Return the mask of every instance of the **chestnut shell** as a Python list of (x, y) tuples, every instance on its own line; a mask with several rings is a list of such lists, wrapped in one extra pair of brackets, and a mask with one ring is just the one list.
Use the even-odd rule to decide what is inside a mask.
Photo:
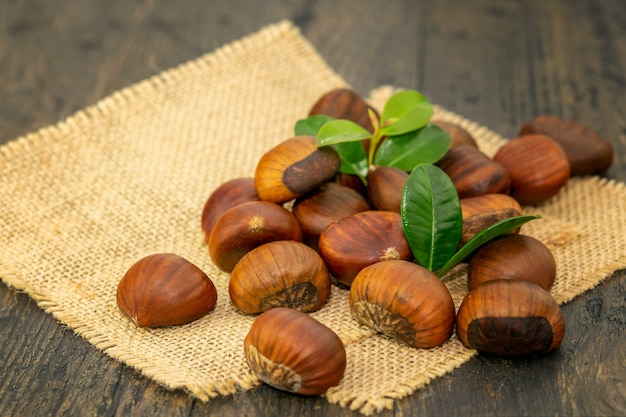
[(518, 234), (503, 236), (482, 246), (469, 260), (468, 273), (468, 286), (470, 290), (484, 282), (499, 279), (519, 279), (532, 282), (547, 290), (551, 289), (556, 277), (556, 261), (551, 251), (540, 241), (530, 236)]
[(571, 175), (586, 175), (601, 174), (609, 168), (613, 159), (613, 148), (611, 143), (590, 127), (578, 122), (561, 118), (553, 115), (539, 115), (525, 122), (520, 131), (520, 136), (531, 134), (543, 134), (550, 137), (561, 145), (568, 159), (570, 166)]
[(246, 253), (263, 244), (279, 240), (289, 240), (302, 241), (302, 233), (298, 223), (292, 213), (280, 205), (265, 201), (253, 201), (240, 204), (226, 211), (218, 220), (214, 226), (208, 242), (211, 260), (222, 271), (231, 272), (235, 265)]
[(316, 249), (317, 249), (319, 238), (323, 230), (330, 224), (350, 215), (369, 210), (370, 206), (365, 198), (352, 188), (333, 182), (329, 182), (324, 184), (318, 188), (296, 199), (291, 211), (298, 221), (302, 230), (304, 243)]
[(232, 302), (240, 311), (250, 314), (255, 314), (277, 307), (287, 307), (306, 312), (317, 310), (325, 304), (329, 296), (331, 288), (331, 279), (328, 271), (322, 259), (316, 251), (302, 243), (294, 241), (275, 241), (260, 246), (243, 256), (231, 272), (229, 283), (229, 294)]
[(217, 300), (217, 294), (215, 286), (208, 276), (196, 266), (180, 256), (169, 253), (160, 253), (144, 257), (132, 265), (118, 284), (116, 299), (118, 305), (123, 314), (129, 318), (139, 327), (158, 327), (178, 325), (191, 322), (202, 317), (215, 308)]
[(533, 283), (521, 280), (496, 280), (483, 283), (468, 293), (464, 299), (457, 314), (456, 327), (458, 337), (466, 347), (485, 353), (500, 356), (537, 356), (553, 351), (561, 344), (565, 333), (565, 322), (558, 304), (548, 291)]
[(333, 277), (343, 284), (349, 286), (357, 273), (367, 266), (380, 261), (397, 259), (409, 260), (413, 257), (404, 233), (400, 214), (395, 212), (370, 210), (349, 216), (329, 225), (320, 235), (319, 246), (319, 251)]
[(505, 167), (509, 174), (511, 184), (510, 195), (523, 205), (540, 203), (556, 195), (561, 188), (565, 186), (570, 176), (570, 166), (566, 155), (559, 143), (544, 135), (535, 134), (518, 137), (510, 140), (501, 147), (493, 158)]
[(254, 178), (250, 177), (242, 177), (229, 180), (222, 184), (212, 192), (206, 202), (202, 212), (201, 220), (201, 224), (207, 243), (213, 227), (221, 215), (229, 209), (239, 204), (250, 201), (258, 201), (259, 197), (257, 193)]
[(355, 278), (351, 285), (349, 298), (352, 315), (361, 323), (410, 346), (421, 348), (429, 348), (437, 346), (449, 339), (452, 333), (455, 320), (455, 306), (449, 290), (436, 275), (415, 263), (399, 260), (391, 260), (377, 263), (364, 268)]
[(331, 387), (338, 385), (344, 374), (347, 361), (345, 348), (340, 338), (329, 328), (305, 313), (292, 309), (279, 307), (264, 312), (256, 318), (244, 340), (244, 351), (247, 362), (254, 374), (267, 384), (283, 391), (306, 395), (321, 395)]
[(486, 194), (497, 193), (508, 194), (511, 181), (508, 173), (504, 166), (490, 158), (484, 153), (475, 147), (470, 145), (462, 144), (449, 149), (445, 155), (436, 163), (450, 178), (454, 184), (460, 198), (472, 197)]
[(333, 178), (337, 173), (341, 165), (341, 161), (336, 151), (331, 146), (317, 147), (315, 138), (311, 136), (296, 136), (284, 141), (267, 151), (259, 160), (256, 167), (254, 176), (257, 192), (261, 200), (282, 204), (292, 200), (310, 191)]

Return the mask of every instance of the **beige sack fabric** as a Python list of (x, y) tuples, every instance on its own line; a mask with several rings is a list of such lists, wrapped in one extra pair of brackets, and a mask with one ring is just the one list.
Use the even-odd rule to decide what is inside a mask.
[[(242, 342), (254, 318), (237, 312), (228, 298), (228, 276), (212, 266), (199, 224), (203, 205), (213, 190), (228, 179), (253, 175), (257, 159), (269, 148), (292, 135), (294, 123), (305, 116), (320, 94), (346, 83), (331, 70), (293, 24), (285, 20), (211, 53), (116, 93), (60, 123), (18, 139), (0, 148), (0, 228), (2, 239), (0, 276), (7, 284), (28, 293), (45, 310), (105, 352), (171, 389), (183, 389), (202, 400), (258, 386), (259, 381), (250, 373), (243, 356)], [(591, 177), (573, 179), (560, 194), (545, 204), (525, 211), (544, 216), (525, 225), (522, 232), (538, 237), (553, 250), (559, 268), (553, 294), (562, 303), (595, 285), (626, 263), (626, 192), (622, 184)], [(368, 414), (393, 406), (394, 402), (467, 361), (473, 354), (454, 337), (438, 349), (423, 350), (406, 347), (359, 326), (350, 315), (346, 290), (334, 287), (328, 304), (311, 315), (333, 329), (347, 346), (348, 364), (343, 382), (326, 394), (328, 401)], [(173, 252), (186, 258), (211, 275), (219, 293), (216, 310), (198, 321), (183, 326), (153, 330), (138, 329), (118, 311), (115, 299), (117, 284), (128, 268), (138, 259), (157, 252)], [(440, 108), (435, 117), (458, 122), (475, 135), (482, 149), (491, 155), (504, 140), (496, 133)], [(445, 278), (458, 307), (466, 290), (462, 266)], [(378, 109), (394, 90), (384, 86), (371, 94), (371, 101)]]

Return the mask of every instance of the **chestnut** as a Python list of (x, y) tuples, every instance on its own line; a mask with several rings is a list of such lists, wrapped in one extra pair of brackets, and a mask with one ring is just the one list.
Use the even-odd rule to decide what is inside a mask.
[[(493, 194), (486, 194), (479, 196), (460, 199), (460, 203), (463, 217), (463, 227), (460, 245), (462, 246), (477, 234), (497, 222), (506, 218), (522, 215), (522, 208), (516, 200), (508, 195), (495, 193)], [(520, 228), (516, 228), (512, 233), (519, 233)]]
[(296, 199), (292, 207), (292, 213), (298, 221), (303, 234), (303, 242), (317, 250), (319, 237), (324, 228), (330, 224), (344, 217), (371, 209), (368, 203), (363, 196), (353, 189), (334, 182), (328, 182), (316, 189)]
[(370, 265), (359, 272), (352, 283), (349, 298), (352, 315), (361, 323), (394, 339), (413, 347), (428, 348), (437, 346), (449, 339), (452, 333), (455, 320), (455, 306), (450, 293), (447, 288), (435, 274), (423, 267), (411, 262), (399, 260), (389, 260)]
[(237, 262), (249, 251), (265, 243), (280, 240), (289, 240), (302, 241), (302, 233), (298, 223), (292, 213), (282, 206), (266, 201), (252, 201), (240, 204), (227, 210), (216, 222), (209, 238), (209, 253), (212, 261), (222, 271), (231, 272)]
[(484, 153), (478, 149), (470, 145), (463, 144), (450, 148), (444, 156), (436, 163), (450, 178), (454, 184), (460, 198), (464, 198), (493, 193), (500, 193), (507, 194), (510, 186), (510, 181), (509, 174), (504, 166), (490, 158)]
[(326, 227), (321, 233), (319, 243), (319, 251), (333, 277), (343, 284), (349, 286), (354, 278), (361, 269), (374, 263), (386, 260), (412, 260), (412, 254), (405, 236), (400, 215), (396, 212), (369, 210), (346, 217)]
[(340, 338), (329, 328), (305, 313), (289, 308), (277, 307), (260, 314), (254, 321), (244, 340), (244, 351), (246, 360), (253, 373), (263, 382), (275, 388), (292, 393), (307, 395), (319, 395), (324, 393), (330, 388), (339, 384), (343, 377), (347, 362), (346, 350)]
[(539, 115), (525, 122), (520, 130), (520, 136), (532, 134), (540, 134), (547, 135), (561, 145), (569, 162), (571, 175), (586, 175), (601, 174), (609, 168), (613, 159), (613, 148), (611, 143), (590, 127), (578, 122), (561, 118), (553, 115)]
[(557, 302), (548, 291), (529, 281), (504, 279), (485, 282), (469, 292), (462, 302), (457, 314), (456, 327), (458, 337), (465, 346), (483, 353), (501, 356), (537, 356), (553, 351), (561, 344), (565, 331), (564, 318)]
[(201, 225), (207, 242), (214, 225), (222, 214), (227, 210), (239, 204), (250, 201), (258, 201), (259, 199), (253, 177), (245, 177), (228, 180), (213, 191), (207, 200), (203, 209), (201, 219)]
[(123, 314), (129, 318), (139, 327), (158, 327), (185, 324), (199, 319), (214, 309), (217, 301), (217, 294), (215, 286), (209, 277), (195, 265), (178, 255), (169, 253), (159, 253), (144, 257), (131, 266), (120, 281), (117, 288), (116, 301)]
[(408, 173), (398, 168), (390, 166), (374, 166), (369, 169), (366, 179), (367, 181), (367, 196), (372, 206), (378, 210), (400, 212), (401, 203), (404, 187), (409, 175)]
[(309, 116), (321, 114), (330, 116), (336, 119), (346, 119), (358, 124), (369, 131), (373, 133), (374, 129), (368, 111), (371, 107), (367, 103), (360, 95), (353, 90), (348, 88), (337, 88), (329, 91), (322, 95), (309, 111)]
[(469, 261), (468, 272), (468, 286), (470, 290), (487, 281), (499, 279), (519, 279), (532, 282), (547, 290), (551, 289), (556, 277), (556, 261), (551, 251), (539, 240), (530, 236), (519, 234), (513, 234), (501, 237), (484, 245), (473, 254)]
[(451, 148), (464, 144), (479, 148), (473, 136), (465, 129), (458, 124), (441, 120), (434, 120), (430, 122), (440, 127), (444, 130), (451, 136), (452, 140), (450, 147)]
[(509, 174), (511, 183), (510, 195), (523, 205), (540, 203), (554, 196), (567, 182), (570, 176), (570, 166), (566, 155), (561, 146), (548, 136), (536, 134), (518, 137), (510, 140), (499, 149), (493, 159), (505, 167)]
[(294, 241), (275, 241), (260, 246), (252, 250), (242, 257), (231, 272), (229, 283), (229, 295), (234, 306), (242, 312), (250, 314), (256, 314), (277, 307), (287, 307), (307, 312), (317, 310), (326, 303), (331, 289), (331, 279), (328, 271), (322, 259), (316, 251), (302, 243)]
[(257, 192), (261, 200), (280, 204), (290, 201), (332, 179), (337, 173), (341, 164), (340, 158), (332, 146), (317, 147), (315, 138), (311, 136), (297, 136), (284, 141), (267, 151), (259, 160), (256, 167), (254, 176)]

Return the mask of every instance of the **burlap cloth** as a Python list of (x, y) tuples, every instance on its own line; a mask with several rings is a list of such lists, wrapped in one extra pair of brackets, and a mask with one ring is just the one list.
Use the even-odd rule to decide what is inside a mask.
[[(0, 227), (2, 239), (0, 275), (7, 284), (30, 295), (47, 312), (110, 355), (171, 389), (184, 389), (202, 401), (255, 387), (260, 382), (250, 373), (243, 356), (242, 341), (254, 318), (237, 312), (228, 298), (228, 275), (217, 270), (210, 261), (200, 227), (201, 210), (212, 190), (230, 178), (252, 175), (258, 158), (270, 147), (291, 136), (295, 121), (305, 116), (318, 97), (331, 88), (346, 85), (290, 22), (283, 21), (192, 61), (120, 91), (61, 122), (15, 140), (0, 148)], [(551, 293), (562, 303), (592, 287), (626, 263), (626, 192), (623, 184), (594, 177), (572, 179), (559, 195), (539, 207), (525, 208), (526, 213), (544, 216), (525, 225), (522, 232), (539, 238), (551, 248), (558, 262), (558, 277)], [(394, 399), (402, 398), (466, 362), (476, 353), (463, 347), (455, 336), (438, 349), (422, 350), (406, 347), (357, 325), (349, 312), (347, 291), (334, 287), (328, 304), (312, 315), (336, 331), (346, 345), (349, 363), (342, 383), (327, 393), (326, 400), (368, 414), (393, 406)], [(115, 298), (117, 284), (130, 265), (143, 256), (158, 252), (174, 252), (188, 259), (210, 274), (219, 292), (217, 309), (201, 320), (179, 327), (151, 330), (138, 329), (118, 311)], [(436, 117), (458, 122), (474, 134), (483, 150), (491, 155), (504, 140), (496, 133), (438, 107)], [(445, 278), (458, 307), (466, 290), (462, 265)], [(371, 103), (379, 109), (394, 89), (385, 86), (371, 93)]]

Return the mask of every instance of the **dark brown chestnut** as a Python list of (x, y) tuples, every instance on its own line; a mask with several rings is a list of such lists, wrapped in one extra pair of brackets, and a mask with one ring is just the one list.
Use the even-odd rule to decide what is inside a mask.
[(478, 286), (467, 294), (462, 303), (457, 314), (456, 327), (458, 337), (466, 347), (477, 350), (482, 353), (508, 357), (519, 356), (537, 356), (553, 351), (559, 347), (565, 334), (565, 322), (559, 305), (549, 292), (532, 282), (521, 280), (496, 280), (486, 282)]
[(470, 145), (459, 145), (451, 148), (437, 164), (450, 178), (454, 184), (460, 198), (470, 197), (487, 194), (498, 193), (507, 194), (510, 186), (510, 180), (509, 175), (504, 166), (490, 158), (484, 153), (478, 149)]
[(292, 208), (292, 212), (298, 221), (303, 233), (303, 242), (315, 249), (317, 249), (320, 234), (328, 225), (350, 215), (365, 211), (370, 209), (369, 204), (363, 196), (353, 189), (333, 182), (328, 182), (317, 189), (297, 198)]

